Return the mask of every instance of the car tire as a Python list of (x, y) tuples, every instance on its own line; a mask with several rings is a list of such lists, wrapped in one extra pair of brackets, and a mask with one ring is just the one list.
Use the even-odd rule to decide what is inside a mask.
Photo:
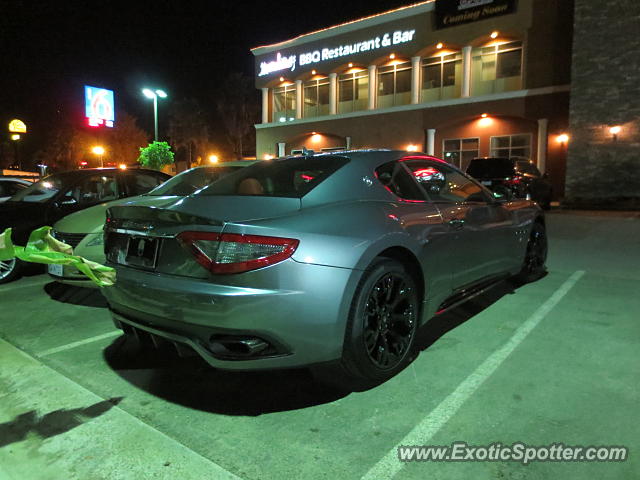
[(537, 221), (533, 225), (529, 237), (521, 270), (515, 278), (518, 282), (525, 283), (532, 282), (542, 277), (546, 272), (546, 267), (545, 265), (547, 257), (548, 245), (546, 231), (543, 222)]
[(345, 335), (342, 359), (338, 365), (316, 371), (316, 377), (322, 381), (344, 389), (356, 390), (370, 388), (394, 376), (415, 358), (415, 345), (419, 315), (419, 297), (415, 281), (404, 266), (399, 262), (388, 258), (377, 258), (365, 271), (356, 289), (351, 305)]
[(5, 261), (0, 261), (0, 284), (8, 283), (14, 280), (19, 277), (23, 266), (21, 261), (15, 257), (14, 259)]

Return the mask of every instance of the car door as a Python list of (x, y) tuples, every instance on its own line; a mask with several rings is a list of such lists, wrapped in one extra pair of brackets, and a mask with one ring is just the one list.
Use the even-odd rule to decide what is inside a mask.
[(110, 172), (100, 173), (88, 175), (68, 188), (56, 201), (50, 212), (48, 220), (51, 224), (63, 217), (80, 210), (102, 203), (118, 199), (120, 195), (120, 187), (115, 174)]
[(476, 181), (444, 162), (435, 160), (409, 159), (404, 163), (430, 200), (436, 205), (449, 231), (454, 253), (451, 258), (452, 282), (453, 289), (461, 289), (505, 271), (508, 267), (513, 244), (514, 230), (511, 212), (502, 204), (495, 201), (491, 193)]
[(389, 205), (388, 217), (398, 222), (412, 238), (418, 242), (420, 246), (418, 257), (427, 285), (426, 292), (426, 299), (434, 299), (438, 305), (452, 293), (450, 258), (454, 247), (451, 230), (442, 222), (442, 218), (436, 206), (427, 199), (423, 191), (412, 178), (409, 170), (399, 161), (393, 161), (376, 168), (376, 175), (379, 181), (392, 193), (398, 198), (398, 202)]

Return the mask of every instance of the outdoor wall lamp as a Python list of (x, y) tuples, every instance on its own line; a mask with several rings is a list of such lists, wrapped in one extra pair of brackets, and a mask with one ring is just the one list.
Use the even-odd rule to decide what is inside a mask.
[(617, 141), (618, 137), (618, 135), (621, 131), (621, 126), (613, 126), (609, 128), (609, 132), (611, 133), (613, 141)]

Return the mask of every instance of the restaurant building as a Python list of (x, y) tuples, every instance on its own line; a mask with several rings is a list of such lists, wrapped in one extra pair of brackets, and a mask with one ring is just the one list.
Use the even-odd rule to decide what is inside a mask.
[(302, 147), (316, 151), (350, 148), (386, 148), (425, 152), (443, 158), (464, 169), (472, 157), (494, 155), (532, 158), (541, 171), (549, 173), (557, 198), (563, 196), (568, 138), (573, 2), (550, 0), (439, 0), (420, 3), (307, 34), (274, 45), (255, 47), (256, 87), (262, 91), (262, 122), (256, 126), (258, 159), (289, 154)]

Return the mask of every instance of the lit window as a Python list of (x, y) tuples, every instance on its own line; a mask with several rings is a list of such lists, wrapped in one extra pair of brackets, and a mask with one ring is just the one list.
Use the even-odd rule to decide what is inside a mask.
[(378, 69), (378, 98), (377, 100), (379, 108), (385, 108), (397, 105), (404, 105), (410, 103), (411, 89), (411, 62), (404, 62), (382, 67)]
[(304, 98), (303, 99), (303, 114), (304, 118), (325, 115), (329, 115), (329, 80), (325, 78), (305, 82), (303, 89)]
[(516, 135), (493, 136), (490, 140), (490, 144), (491, 156), (511, 158), (514, 157), (531, 158), (531, 134), (514, 134)]
[(276, 88), (273, 91), (273, 121), (278, 122), (285, 122), (289, 119), (295, 118), (296, 102), (296, 92), (295, 85), (287, 85), (282, 87)]
[(522, 88), (522, 68), (523, 50), (521, 41), (503, 43), (480, 48), (475, 50), (473, 55), (472, 76), (473, 81), (472, 90), (473, 95), (481, 95), (500, 92), (518, 90)]
[(422, 102), (436, 101), (443, 99), (456, 98), (460, 97), (461, 91), (462, 65), (461, 54), (442, 55), (422, 59)]
[(368, 105), (368, 90), (369, 82), (367, 70), (358, 70), (360, 71), (350, 72), (338, 76), (338, 113), (346, 113), (356, 111), (365, 110)]
[(479, 156), (479, 138), (464, 138), (460, 139), (446, 139), (443, 143), (443, 158), (450, 163), (465, 171), (467, 167), (472, 159)]

